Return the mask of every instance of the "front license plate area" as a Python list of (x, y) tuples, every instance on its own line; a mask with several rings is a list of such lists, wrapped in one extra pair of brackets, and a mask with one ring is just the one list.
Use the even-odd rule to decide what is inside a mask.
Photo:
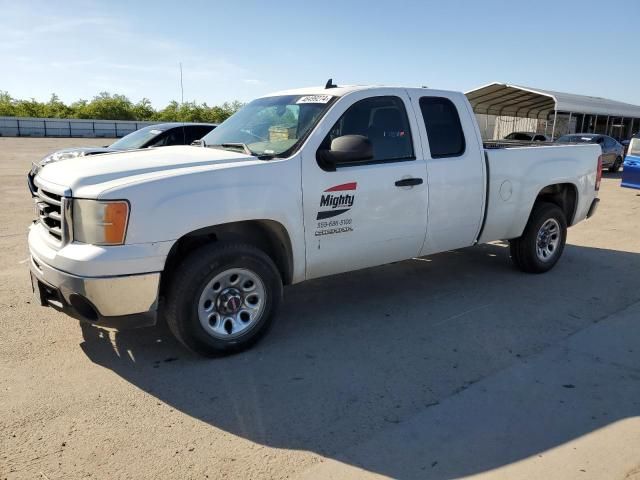
[(37, 279), (32, 272), (30, 272), (31, 276), (32, 288), (36, 297), (39, 301), (41, 306), (55, 306), (62, 305), (60, 299), (60, 295), (59, 291), (55, 288), (48, 285)]

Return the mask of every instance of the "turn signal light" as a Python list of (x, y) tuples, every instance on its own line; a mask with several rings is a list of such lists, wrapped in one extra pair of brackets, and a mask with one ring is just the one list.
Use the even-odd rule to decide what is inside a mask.
[(76, 199), (73, 205), (73, 222), (74, 240), (79, 242), (97, 245), (122, 245), (125, 240), (130, 209), (128, 201), (104, 201)]

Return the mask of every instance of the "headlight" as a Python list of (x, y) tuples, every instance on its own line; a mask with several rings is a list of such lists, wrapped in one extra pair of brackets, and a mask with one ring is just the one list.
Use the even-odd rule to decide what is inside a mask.
[(124, 245), (130, 209), (128, 202), (123, 200), (113, 201), (106, 201), (79, 199), (73, 199), (73, 235), (74, 241), (96, 245)]
[(68, 159), (84, 156), (84, 151), (59, 151), (53, 153), (46, 156), (39, 162), (39, 166), (42, 167), (49, 163), (51, 163), (63, 160)]

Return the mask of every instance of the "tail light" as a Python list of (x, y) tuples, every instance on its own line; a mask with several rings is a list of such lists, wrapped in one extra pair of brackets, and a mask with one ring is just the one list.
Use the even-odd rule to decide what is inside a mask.
[(601, 154), (598, 158), (597, 173), (595, 185), (595, 190), (598, 191), (600, 187), (602, 176), (603, 164), (602, 160), (602, 156)]

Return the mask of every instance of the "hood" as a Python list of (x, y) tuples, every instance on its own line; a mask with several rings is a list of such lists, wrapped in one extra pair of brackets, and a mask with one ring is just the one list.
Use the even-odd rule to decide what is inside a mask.
[(70, 148), (58, 150), (47, 155), (38, 162), (34, 162), (34, 166), (41, 167), (45, 166), (47, 164), (78, 157), (112, 152), (117, 151), (108, 147), (79, 147), (75, 148)]
[(204, 169), (225, 167), (229, 164), (253, 162), (263, 162), (254, 157), (238, 152), (192, 146), (171, 146), (111, 153), (107, 155), (98, 155), (90, 161), (81, 157), (74, 158), (45, 165), (40, 171), (37, 178), (47, 183), (71, 189), (73, 196), (79, 197), (94, 198), (106, 190), (126, 184), (146, 181), (165, 176), (185, 174)]

